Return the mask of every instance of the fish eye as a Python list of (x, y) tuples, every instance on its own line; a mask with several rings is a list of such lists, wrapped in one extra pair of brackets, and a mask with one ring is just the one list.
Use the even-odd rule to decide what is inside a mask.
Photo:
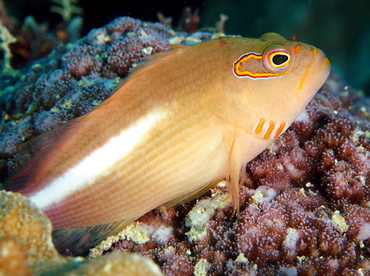
[(288, 55), (284, 54), (276, 54), (272, 56), (272, 60), (271, 61), (273, 62), (270, 62), (276, 66), (282, 66), (288, 61), (289, 57)]
[(280, 44), (273, 44), (266, 48), (263, 55), (263, 62), (265, 69), (266, 69), (270, 72), (277, 73), (284, 73), (289, 69), (291, 62), (291, 55), (289, 51), (284, 47)]

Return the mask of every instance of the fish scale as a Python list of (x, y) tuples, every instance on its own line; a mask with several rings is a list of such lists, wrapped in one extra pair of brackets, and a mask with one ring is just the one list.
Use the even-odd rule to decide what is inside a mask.
[(120, 230), (130, 222), (159, 206), (168, 206), (194, 198), (214, 185), (216, 181), (225, 179), (236, 210), (239, 202), (238, 190), (246, 164), (267, 147), (286, 130), (307, 104), (327, 78), (330, 70), (329, 62), (323, 52), (312, 46), (295, 41), (289, 41), (274, 33), (268, 33), (257, 39), (234, 37), (226, 37), (200, 43), (193, 46), (179, 46), (170, 51), (153, 55), (135, 69), (107, 100), (89, 113), (43, 135), (27, 144), (25, 152), (30, 152), (32, 158), (14, 175), (5, 184), (7, 188), (24, 194), (48, 215), (53, 224), (55, 241), (59, 251), (79, 254), (105, 237)]

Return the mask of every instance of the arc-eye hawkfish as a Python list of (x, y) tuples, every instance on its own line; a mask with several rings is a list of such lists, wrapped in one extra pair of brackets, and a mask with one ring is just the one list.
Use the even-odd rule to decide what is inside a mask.
[(330, 71), (329, 62), (322, 51), (312, 46), (295, 41), (289, 41), (274, 33), (267, 33), (256, 39), (236, 37), (226, 37), (204, 42), (191, 46), (178, 46), (171, 50), (154, 55), (136, 69), (116, 90), (109, 98), (91, 112), (44, 134), (26, 144), (31, 150), (32, 158), (6, 182), (7, 189), (18, 191), (26, 196), (48, 215), (54, 227), (54, 240), (60, 251), (77, 255), (156, 207), (178, 203), (198, 196), (220, 180), (226, 179), (235, 207), (238, 208), (238, 189), (246, 164), (266, 148), (290, 126), (325, 81)]

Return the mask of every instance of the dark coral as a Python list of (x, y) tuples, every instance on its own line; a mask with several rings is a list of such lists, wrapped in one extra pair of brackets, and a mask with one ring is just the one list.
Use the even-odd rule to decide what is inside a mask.
[[(143, 22), (129, 17), (122, 17), (101, 28), (92, 30), (87, 36), (73, 43), (58, 46), (46, 57), (35, 62), (25, 75), (20, 72), (10, 78), (0, 77), (0, 88), (6, 93), (0, 93), (0, 109), (5, 111), (0, 117), (0, 181), (4, 181), (19, 165), (19, 158), (14, 156), (19, 150), (23, 143), (67, 121), (85, 114), (104, 101), (128, 74), (130, 70), (142, 61), (145, 57), (171, 48), (169, 43), (183, 43), (190, 44), (211, 38), (212, 33), (195, 33), (190, 36), (186, 32), (177, 33), (160, 23)], [(22, 115), (32, 113), (28, 116)]]
[[(170, 49), (167, 39), (174, 36), (175, 32), (158, 23), (147, 23), (127, 17), (123, 17), (115, 20), (105, 27), (91, 31), (88, 35), (75, 43), (57, 47), (49, 56), (36, 62), (30, 69), (8, 93), (1, 98), (0, 105), (7, 115), (0, 136), (0, 173), (2, 182), (17, 165), (19, 159), (11, 157), (19, 150), (22, 143), (73, 118), (86, 114), (110, 95), (114, 89), (127, 74), (132, 67), (141, 62), (144, 57), (161, 51)], [(36, 111), (22, 120), (12, 120), (12, 116), (26, 113), (37, 104)]]

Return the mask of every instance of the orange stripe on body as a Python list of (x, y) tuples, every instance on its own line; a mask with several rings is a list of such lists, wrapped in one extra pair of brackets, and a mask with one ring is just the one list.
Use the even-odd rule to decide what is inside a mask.
[(282, 132), (284, 129), (286, 125), (286, 123), (284, 122), (282, 123), (281, 123), (275, 134), (274, 138), (275, 138), (279, 137)]
[(257, 133), (261, 133), (262, 131), (263, 126), (265, 122), (265, 120), (261, 118), (257, 126), (258, 127), (256, 127), (254, 132)]
[(270, 122), (269, 128), (267, 130), (264, 136), (263, 135), (263, 139), (269, 139), (271, 134), (275, 127), (275, 122)]
[(261, 134), (261, 136), (260, 137), (266, 140), (269, 139), (275, 139), (279, 137), (283, 132), (284, 131), (286, 126), (286, 122), (278, 122), (272, 121), (268, 122), (268, 128), (265, 124), (266, 120), (262, 118), (260, 118), (260, 119), (253, 131), (256, 134)]

